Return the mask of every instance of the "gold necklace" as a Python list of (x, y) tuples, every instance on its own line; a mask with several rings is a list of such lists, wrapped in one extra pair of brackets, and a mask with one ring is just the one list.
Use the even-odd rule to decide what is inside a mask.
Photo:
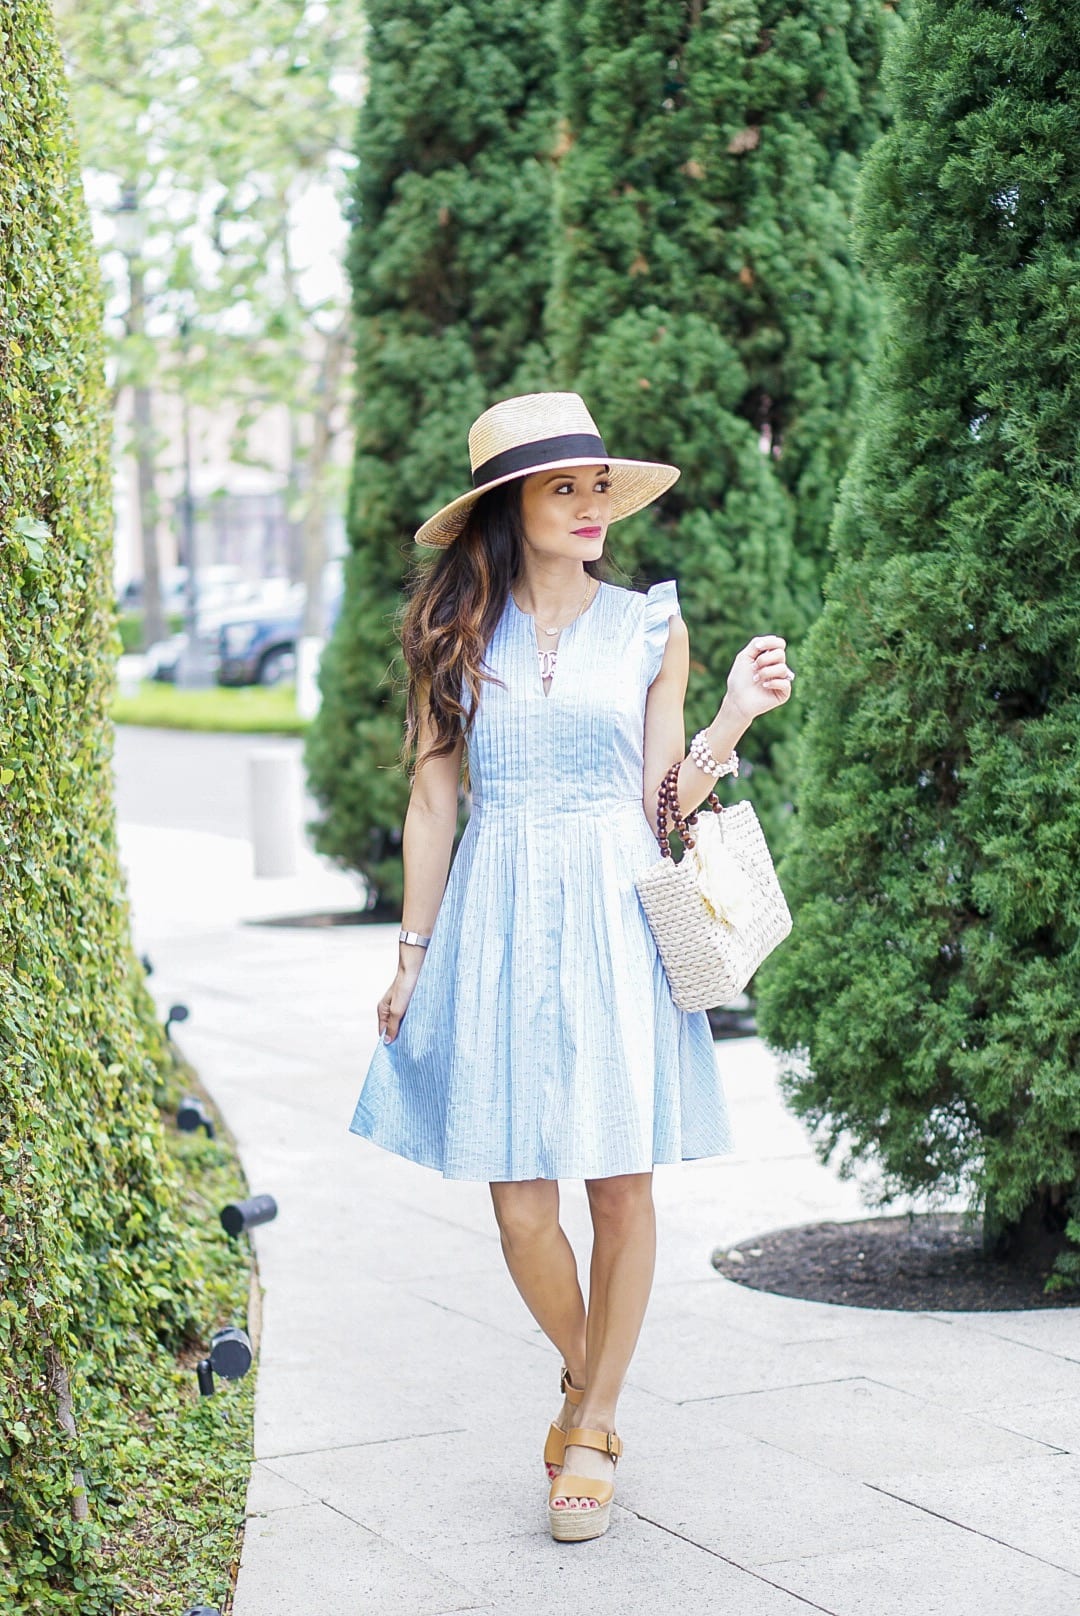
[[(589, 595), (589, 588), (592, 581), (592, 577), (586, 574), (586, 583), (585, 590), (579, 610), (571, 621), (575, 621), (582, 613), (585, 607), (586, 601)], [(547, 627), (543, 625), (538, 625), (547, 635), (554, 635), (560, 632), (561, 628), (570, 625), (557, 625), (554, 627)], [(547, 654), (541, 651), (541, 655)], [(515, 604), (517, 604), (516, 597), (515, 598)], [(523, 615), (531, 615), (524, 613), (523, 611)]]

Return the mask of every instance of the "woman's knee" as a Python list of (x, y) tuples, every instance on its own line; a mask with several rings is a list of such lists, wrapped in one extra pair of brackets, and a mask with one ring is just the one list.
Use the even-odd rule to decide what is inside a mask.
[(601, 1220), (613, 1224), (627, 1223), (652, 1210), (652, 1173), (639, 1173), (614, 1176), (586, 1181), (586, 1188), (594, 1221)]
[(549, 1237), (558, 1224), (559, 1212), (558, 1185), (554, 1180), (491, 1182), (490, 1187), (497, 1222), (502, 1236), (511, 1246), (522, 1247)]

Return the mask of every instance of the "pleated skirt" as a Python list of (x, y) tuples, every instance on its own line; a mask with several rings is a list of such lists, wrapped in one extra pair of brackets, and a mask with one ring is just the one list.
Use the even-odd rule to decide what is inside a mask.
[(349, 1130), (449, 1178), (494, 1181), (603, 1177), (651, 1170), (652, 1165), (726, 1154), (733, 1149), (730, 1121), (707, 1014), (677, 1009), (634, 884), (635, 876), (661, 853), (638, 798), (618, 801), (604, 811), (542, 804), (476, 805), (455, 854), (424, 962), (395, 1040), (375, 1046)]

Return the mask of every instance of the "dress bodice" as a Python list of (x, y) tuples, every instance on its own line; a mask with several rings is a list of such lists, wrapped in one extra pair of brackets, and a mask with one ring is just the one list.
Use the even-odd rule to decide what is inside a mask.
[(679, 612), (675, 580), (657, 583), (644, 594), (603, 582), (588, 608), (562, 629), (558, 639), (556, 669), (545, 694), (534, 622), (510, 596), (485, 652), (484, 670), (501, 682), (483, 682), (477, 714), (468, 742), (473, 815), (610, 810), (624, 802), (642, 810), (644, 721), (647, 691), (661, 664), (670, 616)]

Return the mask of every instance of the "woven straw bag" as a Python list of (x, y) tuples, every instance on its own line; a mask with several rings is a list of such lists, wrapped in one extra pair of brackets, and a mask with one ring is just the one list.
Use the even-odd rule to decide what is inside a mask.
[[(664, 965), (675, 1004), (684, 1012), (706, 1009), (731, 1002), (743, 991), (759, 964), (792, 930), (792, 918), (776, 875), (761, 826), (751, 803), (745, 799), (724, 809), (713, 791), (706, 800), (716, 816), (705, 819), (697, 834), (708, 845), (708, 855), (692, 852), (697, 844), (689, 829), (698, 823), (697, 810), (684, 819), (678, 810), (677, 782), (681, 761), (670, 768), (659, 788), (657, 822), (662, 856), (634, 882)], [(669, 811), (685, 847), (678, 863), (671, 857), (666, 820)]]

